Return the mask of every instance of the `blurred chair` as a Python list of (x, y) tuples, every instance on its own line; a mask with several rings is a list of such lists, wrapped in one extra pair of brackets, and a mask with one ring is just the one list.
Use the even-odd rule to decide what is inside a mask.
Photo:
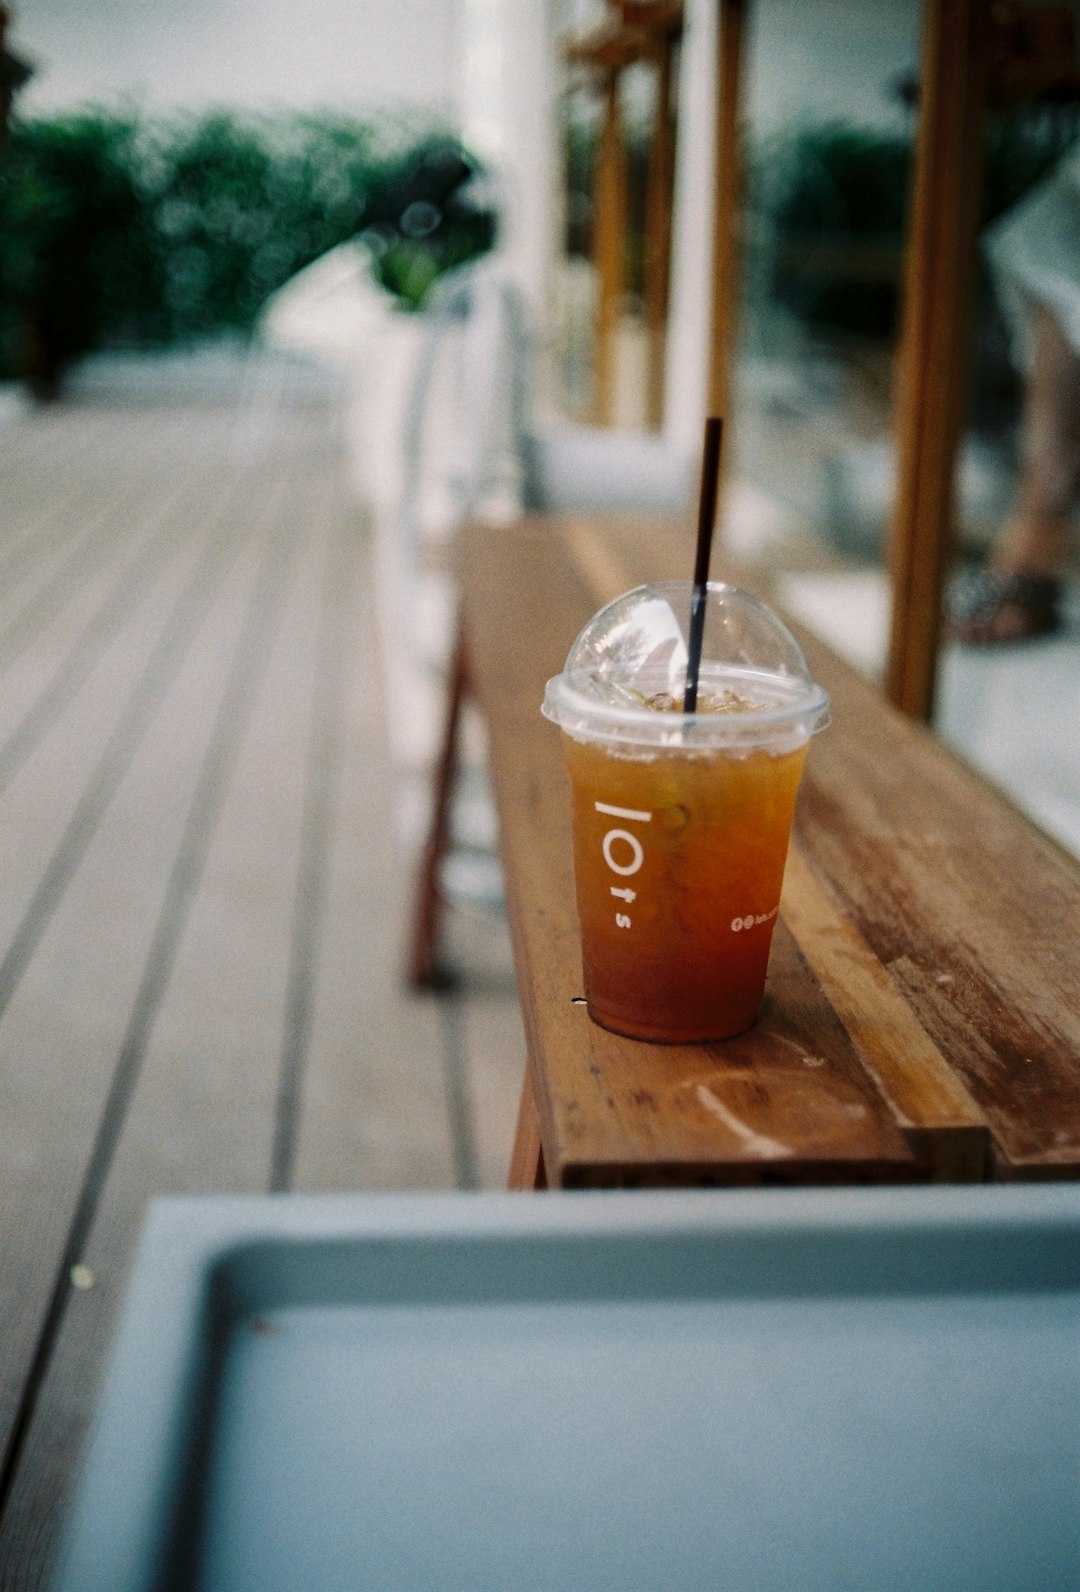
[[(405, 639), (412, 669), (441, 671), (443, 703), (442, 739), (432, 778), (430, 820), (419, 872), (409, 975), (414, 986), (440, 983), (437, 925), (444, 892), (443, 869), (451, 847), (451, 811), (456, 781), (462, 708), (468, 693), (468, 664), (454, 592), (444, 606), (443, 623), (433, 623), (419, 595), (423, 563), (425, 489), (433, 454), (442, 494), (443, 533), (469, 520), (497, 528), (522, 514), (588, 511), (683, 513), (691, 506), (697, 462), (654, 433), (537, 420), (533, 400), (533, 341), (523, 298), (499, 261), (491, 257), (445, 274), (433, 290), (425, 311), (428, 333), (419, 356), (407, 410), (403, 442), (405, 473), (400, 507), (387, 560), (393, 560), (397, 636)], [(442, 379), (442, 412), (450, 421), (438, 443), (432, 439), (433, 402)]]

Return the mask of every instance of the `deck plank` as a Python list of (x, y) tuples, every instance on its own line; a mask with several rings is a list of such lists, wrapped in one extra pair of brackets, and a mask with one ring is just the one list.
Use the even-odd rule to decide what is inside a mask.
[[(19, 1496), (33, 1498), (36, 1512), (46, 1497), (22, 1444), (28, 1432), (50, 1432), (55, 1423), (33, 1402), (48, 1369), (52, 1335), (61, 1327), (70, 1297), (67, 1270), (79, 1260), (143, 1059), (147, 1031), (167, 976), (169, 915), (177, 910), (170, 889), (186, 807), (194, 798), (213, 740), (207, 675), (221, 674), (234, 647), (241, 591), (252, 584), (254, 559), (235, 563), (172, 677), (154, 716), (97, 823), (93, 803), (87, 805), (86, 825), (94, 831), (73, 866), (71, 879), (26, 958), (2, 1025), (14, 1051), (5, 1084), (22, 1083), (17, 1117), (24, 1130), (50, 1123), (48, 1137), (39, 1132), (35, 1160), (38, 1227), (34, 1249), (22, 1256), (21, 1366), (14, 1332), (5, 1334), (7, 1369), (20, 1371), (19, 1399), (14, 1414), (19, 1475), (30, 1479), (8, 1497), (4, 1522), (18, 1538)], [(29, 1191), (19, 1184), (6, 1191), (5, 1207), (17, 1210)], [(66, 1020), (66, 1044), (57, 1046), (58, 1008)], [(25, 1537), (36, 1544), (47, 1539), (37, 1524)], [(168, 1126), (157, 1127), (163, 1145), (170, 1147)], [(181, 1140), (170, 1145), (178, 1160), (183, 1156)], [(33, 1049), (26, 1043), (27, 1029), (37, 1036)], [(88, 1029), (99, 1042), (89, 1054)], [(96, 1009), (97, 1029), (90, 1030), (89, 1014)], [(87, 1334), (86, 1353), (96, 1346)]]
[[(264, 1192), (267, 1187), (283, 1016), (303, 768), (285, 753), (286, 774), (267, 780), (265, 763), (251, 755), (253, 732), (269, 723), (289, 742), (304, 741), (312, 694), (302, 613), (311, 596), (300, 579), (311, 549), (291, 529), (312, 524), (310, 493), (289, 491), (272, 510), (273, 531), (258, 549), (260, 556), (223, 590), (223, 606), (234, 609), (232, 626), (222, 626), (218, 656), (198, 658), (197, 698), (215, 709), (203, 729), (203, 755), (191, 758), (198, 775), (186, 797), (166, 881), (118, 1054), (110, 1157), (95, 1169), (101, 1195), (82, 1213), (85, 1243), (69, 1239), (65, 1264), (86, 1264), (103, 1289), (98, 1297), (73, 1292), (38, 1398), (9, 1509), (9, 1524), (32, 1542), (46, 1541), (57, 1510), (48, 1490), (55, 1471), (58, 1432), (72, 1449), (82, 1440), (118, 1299), (113, 1282), (124, 1275), (148, 1199), (162, 1192)], [(175, 774), (161, 746), (146, 745), (141, 772), (151, 785), (142, 802), (160, 811), (164, 793), (151, 787)], [(127, 827), (120, 823), (121, 794), (111, 835), (102, 832), (101, 872), (118, 865)], [(162, 714), (160, 735), (179, 733), (175, 713)]]
[[(459, 1179), (444, 1074), (443, 1019), (438, 1001), (405, 993), (400, 975), (411, 875), (396, 838), (398, 775), (391, 762), (378, 666), (370, 543), (347, 489), (333, 410), (282, 394), (250, 406), (75, 407), (43, 415), (22, 447), (0, 449), (0, 490), (10, 489), (0, 559), (20, 557), (26, 580), (0, 609), (17, 642), (0, 664), (8, 694), (0, 710), (0, 1311), (0, 1587), (41, 1588), (52, 1573), (73, 1464), (87, 1429), (145, 1205), (158, 1193), (454, 1186)], [(478, 1157), (492, 1178), (501, 1148), (500, 1093), (485, 1099)]]
[(401, 980), (411, 874), (398, 851), (395, 821), (396, 775), (388, 757), (387, 707), (378, 676), (371, 546), (364, 544), (350, 626), (342, 642), (344, 659), (336, 756), (338, 767), (326, 861), (322, 954), (312, 1010), (303, 1105), (299, 1118), (292, 1186), (303, 1191), (455, 1186), (455, 1175), (441, 1071), (439, 1020), (435, 1001), (406, 993)]

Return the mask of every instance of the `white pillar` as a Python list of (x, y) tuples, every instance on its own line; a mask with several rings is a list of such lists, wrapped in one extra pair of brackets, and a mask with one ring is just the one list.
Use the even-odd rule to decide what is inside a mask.
[(554, 114), (555, 44), (548, 0), (461, 0), (462, 60), (460, 79), (460, 125), (463, 139), (496, 176), (504, 216), (500, 252), (514, 278), (526, 295), (533, 314), (541, 319), (546, 311), (556, 239), (556, 187), (559, 173)]
[(664, 435), (675, 450), (695, 456), (700, 449), (703, 418), (707, 407), (712, 283), (712, 245), (715, 186), (715, 83), (717, 0), (686, 0), (678, 93), (678, 111), (673, 230), (673, 250), (666, 361)]

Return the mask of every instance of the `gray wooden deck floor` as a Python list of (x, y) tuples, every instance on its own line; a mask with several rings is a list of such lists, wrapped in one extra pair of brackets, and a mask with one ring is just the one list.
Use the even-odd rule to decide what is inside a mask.
[(502, 924), (455, 914), (450, 947), (473, 971), (458, 993), (439, 999), (405, 993), (399, 976), (412, 877), (395, 836), (396, 784), (378, 675), (370, 539), (346, 491), (333, 403), (279, 382), (212, 402), (68, 403), (0, 431), (0, 1565), (3, 1588), (46, 1585), (72, 1463), (87, 1426), (146, 1201), (161, 1193), (500, 1186), (508, 1161), (524, 1050)]

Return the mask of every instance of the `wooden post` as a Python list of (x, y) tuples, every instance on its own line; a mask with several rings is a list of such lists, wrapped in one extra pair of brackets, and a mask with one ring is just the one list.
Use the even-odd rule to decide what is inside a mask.
[(974, 249), (978, 218), (986, 87), (983, 45), (987, 0), (925, 0), (920, 111), (910, 232), (906, 258), (904, 311), (895, 420), (897, 491), (890, 547), (893, 611), (885, 687), (890, 700), (913, 717), (926, 720), (932, 713), (944, 581), (953, 526), (955, 461), (968, 388)]
[(715, 147), (716, 151), (711, 348), (709, 380), (709, 410), (728, 419), (739, 286), (738, 224), (741, 195), (741, 157), (740, 118), (743, 46), (746, 14), (745, 0), (719, 0)]
[(604, 84), (604, 114), (597, 154), (594, 182), (593, 257), (597, 283), (597, 303), (593, 385), (593, 417), (597, 424), (610, 425), (614, 419), (617, 370), (617, 337), (624, 290), (627, 214), (626, 167), (619, 103), (619, 74), (614, 70), (607, 73)]
[(463, 616), (459, 614), (456, 640), (447, 678), (442, 740), (433, 777), (431, 813), (427, 838), (418, 869), (408, 965), (408, 982), (416, 989), (444, 988), (448, 978), (441, 966), (439, 936), (443, 905), (440, 877), (441, 867), (450, 843), (450, 818), (458, 765), (459, 738), (462, 714), (469, 691), (469, 675)]
[(0, 144), (2, 144), (9, 129), (9, 121), (14, 96), (29, 80), (34, 70), (16, 55), (8, 50), (6, 42), (8, 29), (11, 21), (11, 10), (6, 4), (0, 4)]
[(646, 421), (649, 427), (658, 430), (663, 425), (666, 334), (668, 309), (673, 199), (673, 167), (674, 159), (672, 74), (673, 38), (664, 34), (656, 45), (656, 101), (649, 157), (645, 226), (644, 299), (647, 345)]

